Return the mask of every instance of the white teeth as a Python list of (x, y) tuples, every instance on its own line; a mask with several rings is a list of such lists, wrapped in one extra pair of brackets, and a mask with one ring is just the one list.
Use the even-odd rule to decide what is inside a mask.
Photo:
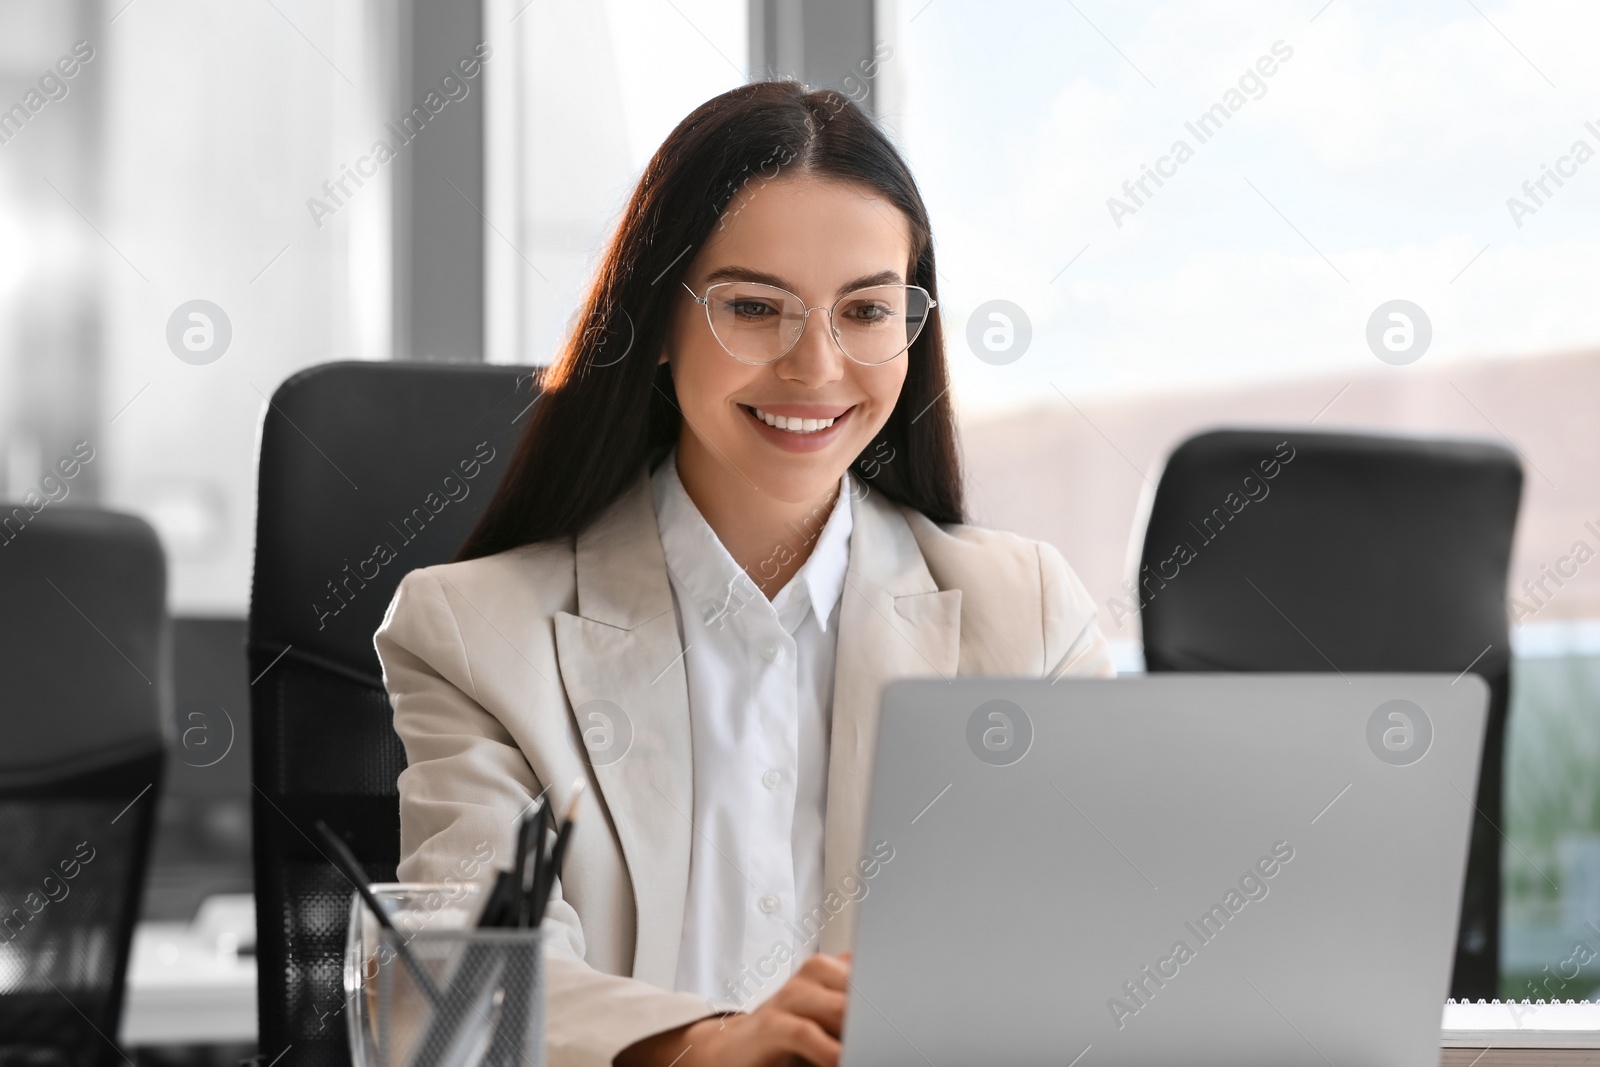
[(791, 433), (811, 433), (830, 428), (834, 423), (836, 418), (825, 418), (821, 419), (792, 417), (770, 414), (755, 408), (751, 408), (755, 415), (770, 426)]

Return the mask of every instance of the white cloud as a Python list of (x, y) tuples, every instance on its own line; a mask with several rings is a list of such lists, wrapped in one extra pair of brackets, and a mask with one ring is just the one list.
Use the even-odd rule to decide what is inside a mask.
[[(1581, 168), (1519, 230), (1504, 202), (1582, 136), (1600, 150), (1600, 137), (1583, 129), (1600, 71), (1582, 47), (1600, 31), (1600, 11), (1574, 2), (1401, 9), (1336, 0), (1311, 22), (1321, 2), (1289, 7), (1256, 0), (1207, 0), (1140, 7), (1080, 5), (1126, 60), (1075, 14), (1041, 4), (1001, 3), (993, 20), (1031, 29), (1010, 39), (1006, 66), (995, 65), (996, 41), (952, 12), (928, 8), (913, 37), (917, 72), (907, 91), (908, 150), (934, 213), (952, 352), (964, 405), (981, 408), (1038, 399), (1054, 382), (1082, 389), (1127, 389), (1324, 372), (1339, 365), (1370, 367), (1363, 326), (1377, 304), (1399, 296), (1421, 304), (1435, 322), (1433, 360), (1578, 347), (1600, 340), (1600, 313), (1592, 302), (1600, 250), (1600, 158)], [(1183, 124), (1214, 102), (1278, 39), (1294, 49), (1258, 99), (1251, 99), (1160, 188), (1148, 187), (1136, 214), (1115, 226), (1105, 201), (1186, 133)], [(965, 315), (994, 296), (1020, 303), (1034, 321), (1034, 351), (1009, 367), (990, 367), (964, 351)], [(952, 87), (944, 72), (973, 67), (987, 75)], [(1050, 280), (1088, 243), (1088, 250), (1057, 281)]]

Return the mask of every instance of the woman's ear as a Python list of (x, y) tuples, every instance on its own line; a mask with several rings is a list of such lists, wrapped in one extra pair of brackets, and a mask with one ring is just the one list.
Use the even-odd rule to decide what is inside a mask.
[(664, 346), (658, 360), (658, 366), (669, 363), (669, 354)]

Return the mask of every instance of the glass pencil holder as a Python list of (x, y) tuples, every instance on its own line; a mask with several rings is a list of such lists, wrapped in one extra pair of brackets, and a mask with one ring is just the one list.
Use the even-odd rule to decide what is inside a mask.
[[(358, 900), (352, 920), (345, 970), (351, 1009), (348, 1016), (352, 1058), (355, 1067), (542, 1067), (545, 1062), (543, 963), (541, 939), (538, 929), (466, 929), (476, 905), (475, 893), (456, 914), (445, 915), (425, 905), (437, 902), (439, 886), (386, 886), (380, 895), (401, 905), (391, 912), (395, 930), (382, 929)], [(431, 918), (424, 926), (406, 922), (420, 911)]]

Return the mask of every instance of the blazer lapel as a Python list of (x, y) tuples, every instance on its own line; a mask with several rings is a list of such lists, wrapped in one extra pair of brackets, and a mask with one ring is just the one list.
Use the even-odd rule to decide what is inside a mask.
[[(622, 710), (632, 737), (625, 755), (613, 761), (591, 760), (593, 779), (617, 833), (628, 866), (637, 912), (634, 977), (668, 989), (675, 983), (692, 847), (693, 769), (687, 687), (677, 623), (647, 477), (576, 538), (578, 613), (557, 613), (554, 630), (562, 679), (579, 733), (593, 721), (577, 721), (578, 710), (593, 700), (607, 700)], [(891, 680), (908, 677), (955, 677), (959, 660), (961, 591), (938, 590), (898, 506), (867, 489), (856, 499), (849, 567), (841, 600), (828, 777), (825, 860), (826, 886), (835, 892), (863, 855), (867, 797), (881, 690)], [(856, 909), (846, 907), (822, 932), (821, 949), (836, 954), (852, 945)]]
[(598, 722), (587, 714), (596, 709), (615, 719), (617, 712), (608, 708), (584, 709), (590, 701), (605, 700), (622, 709), (621, 723), (613, 723), (613, 742), (620, 744), (626, 731), (632, 737), (621, 757), (590, 758), (593, 779), (619, 839), (629, 871), (637, 913), (633, 976), (664, 988), (674, 987), (687, 888), (692, 840), (692, 752), (686, 678), (674, 606), (647, 477), (643, 478), (576, 539), (577, 614), (561, 612), (554, 619), (559, 666), (579, 736)]
[[(829, 761), (824, 869), (827, 889), (838, 894), (842, 878), (854, 873), (863, 854), (867, 798), (881, 691), (889, 681), (909, 677), (955, 677), (959, 660), (961, 591), (937, 589), (911, 531), (896, 505), (857, 482), (866, 495), (856, 500), (849, 567), (841, 602)], [(851, 947), (857, 909), (847, 907), (822, 930), (820, 948), (834, 954)]]

